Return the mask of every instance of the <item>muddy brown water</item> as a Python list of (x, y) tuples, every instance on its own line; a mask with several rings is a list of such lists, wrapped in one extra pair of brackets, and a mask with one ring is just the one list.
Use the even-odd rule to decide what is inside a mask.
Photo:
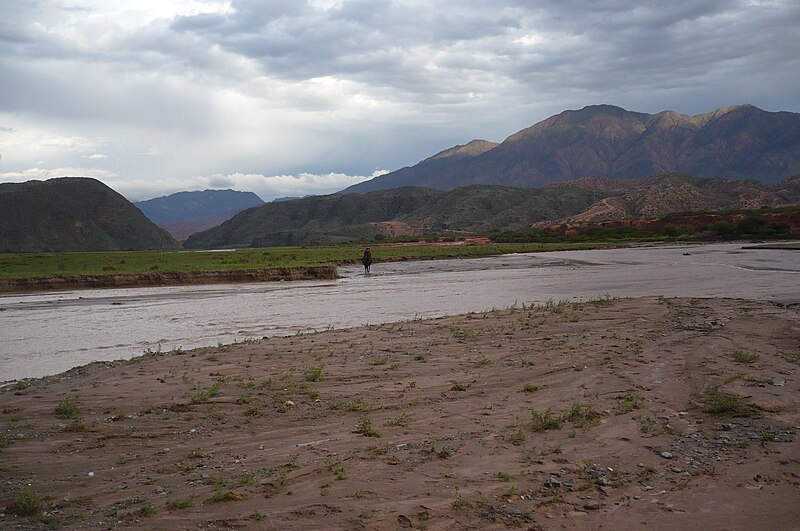
[(186, 349), (263, 337), (433, 317), (558, 300), (581, 301), (607, 296), (634, 297), (651, 295), (701, 297), (729, 297), (800, 304), (800, 252), (791, 250), (743, 249), (741, 243), (694, 246), (656, 246), (625, 249), (522, 254), (476, 259), (373, 264), (371, 275), (364, 275), (361, 265), (340, 268), (340, 280), (91, 290), (0, 296), (0, 382), (55, 374), (92, 361), (126, 359), (148, 351)]

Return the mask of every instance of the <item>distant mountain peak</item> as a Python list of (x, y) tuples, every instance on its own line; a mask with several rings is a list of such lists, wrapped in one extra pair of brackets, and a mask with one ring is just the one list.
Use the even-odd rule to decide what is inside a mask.
[(458, 145), (440, 152), (424, 160), (429, 161), (442, 159), (450, 157), (465, 156), (472, 157), (480, 155), (492, 149), (498, 145), (498, 143), (477, 139), (475, 139), (464, 145)]

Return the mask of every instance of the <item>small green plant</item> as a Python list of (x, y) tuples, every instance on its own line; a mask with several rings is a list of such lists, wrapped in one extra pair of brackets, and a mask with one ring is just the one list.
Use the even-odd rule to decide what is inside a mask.
[(234, 501), (241, 501), (246, 498), (241, 494), (231, 490), (219, 490), (214, 493), (209, 500), (211, 502), (216, 503)]
[(512, 434), (510, 438), (510, 442), (515, 446), (520, 446), (525, 443), (526, 439), (525, 434), (521, 428), (516, 430), (516, 432)]
[(141, 516), (153, 516), (156, 512), (156, 508), (152, 502), (146, 501), (135, 513)]
[(78, 418), (81, 414), (81, 410), (75, 397), (67, 397), (59, 403), (55, 410), (56, 415), (61, 418), (67, 419)]
[(372, 420), (368, 416), (364, 416), (360, 422), (355, 426), (355, 432), (367, 437), (374, 437), (378, 438), (381, 437), (381, 434), (373, 428)]
[(167, 499), (165, 503), (168, 510), (173, 510), (189, 508), (193, 506), (193, 499)]
[(318, 381), (321, 379), (323, 372), (323, 366), (312, 366), (307, 368), (304, 372), (304, 376), (307, 381)]
[(435, 444), (432, 444), (431, 448), (429, 451), (431, 454), (442, 459), (446, 459), (454, 455), (455, 451), (454, 449), (448, 446), (444, 446), (437, 448)]
[(741, 396), (725, 393), (712, 393), (705, 396), (703, 407), (703, 412), (717, 416), (748, 416), (753, 413), (753, 407), (745, 403)]
[(501, 481), (508, 482), (512, 480), (512, 476), (510, 474), (503, 472), (498, 472), (497, 476)]
[(541, 431), (560, 428), (563, 422), (562, 417), (554, 415), (550, 407), (543, 412), (539, 412), (534, 409), (531, 410), (532, 414), (533, 426), (533, 431)]
[(84, 416), (78, 416), (76, 417), (70, 418), (64, 429), (65, 431), (70, 432), (83, 432), (88, 430), (87, 426)]
[(455, 382), (451, 388), (452, 391), (457, 391), (462, 392), (467, 390), (467, 385), (461, 383)]
[(571, 421), (581, 428), (586, 428), (598, 424), (599, 420), (602, 415), (591, 406), (583, 406), (577, 403), (572, 406), (570, 410), (562, 416), (564, 420)]
[(522, 390), (526, 393), (533, 393), (539, 390), (539, 386), (532, 384), (526, 384)]
[(460, 493), (459, 488), (456, 486), (455, 488), (457, 495), (456, 499), (453, 504), (453, 509), (472, 508), (472, 503)]
[(624, 393), (616, 396), (615, 398), (617, 402), (616, 406), (614, 408), (614, 414), (620, 415), (628, 413), (641, 407), (643, 399), (634, 393)]
[(18, 491), (15, 497), (15, 501), (18, 508), (18, 514), (21, 516), (33, 516), (39, 513), (41, 509), (42, 503), (41, 497), (37, 491), (31, 487), (24, 487)]
[(192, 396), (192, 402), (194, 403), (207, 401), (211, 398), (218, 396), (220, 391), (221, 383), (216, 381), (211, 387), (203, 390), (199, 391)]
[(761, 356), (755, 351), (735, 350), (732, 355), (733, 360), (738, 363), (751, 364), (757, 361)]
[(400, 415), (394, 419), (387, 423), (392, 426), (398, 426), (403, 427), (407, 426), (410, 420), (410, 416), (405, 412)]
[(488, 366), (492, 364), (492, 361), (489, 359), (484, 357), (474, 363), (474, 367), (476, 368), (480, 368)]

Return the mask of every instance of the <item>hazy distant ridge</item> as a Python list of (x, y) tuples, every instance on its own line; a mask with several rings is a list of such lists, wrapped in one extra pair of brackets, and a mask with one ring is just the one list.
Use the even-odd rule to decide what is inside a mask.
[(172, 234), (175, 238), (182, 240), (194, 233), (216, 226), (245, 209), (264, 204), (263, 200), (254, 193), (229, 190), (205, 190), (199, 191), (178, 192), (170, 195), (134, 203), (149, 219)]

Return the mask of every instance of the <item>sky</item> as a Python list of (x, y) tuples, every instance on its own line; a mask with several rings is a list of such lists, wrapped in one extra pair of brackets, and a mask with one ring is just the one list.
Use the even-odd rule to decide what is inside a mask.
[(746, 102), (769, 111), (800, 111), (800, 3), (796, 0), (636, 0), (0, 0), (0, 183), (66, 176), (94, 176), (134, 202), (183, 190), (232, 189), (255, 192), (264, 199), (331, 193), (378, 175), (416, 163), (440, 151), (478, 138), (497, 142), (560, 111), (605, 103), (648, 114), (669, 110), (691, 115)]

